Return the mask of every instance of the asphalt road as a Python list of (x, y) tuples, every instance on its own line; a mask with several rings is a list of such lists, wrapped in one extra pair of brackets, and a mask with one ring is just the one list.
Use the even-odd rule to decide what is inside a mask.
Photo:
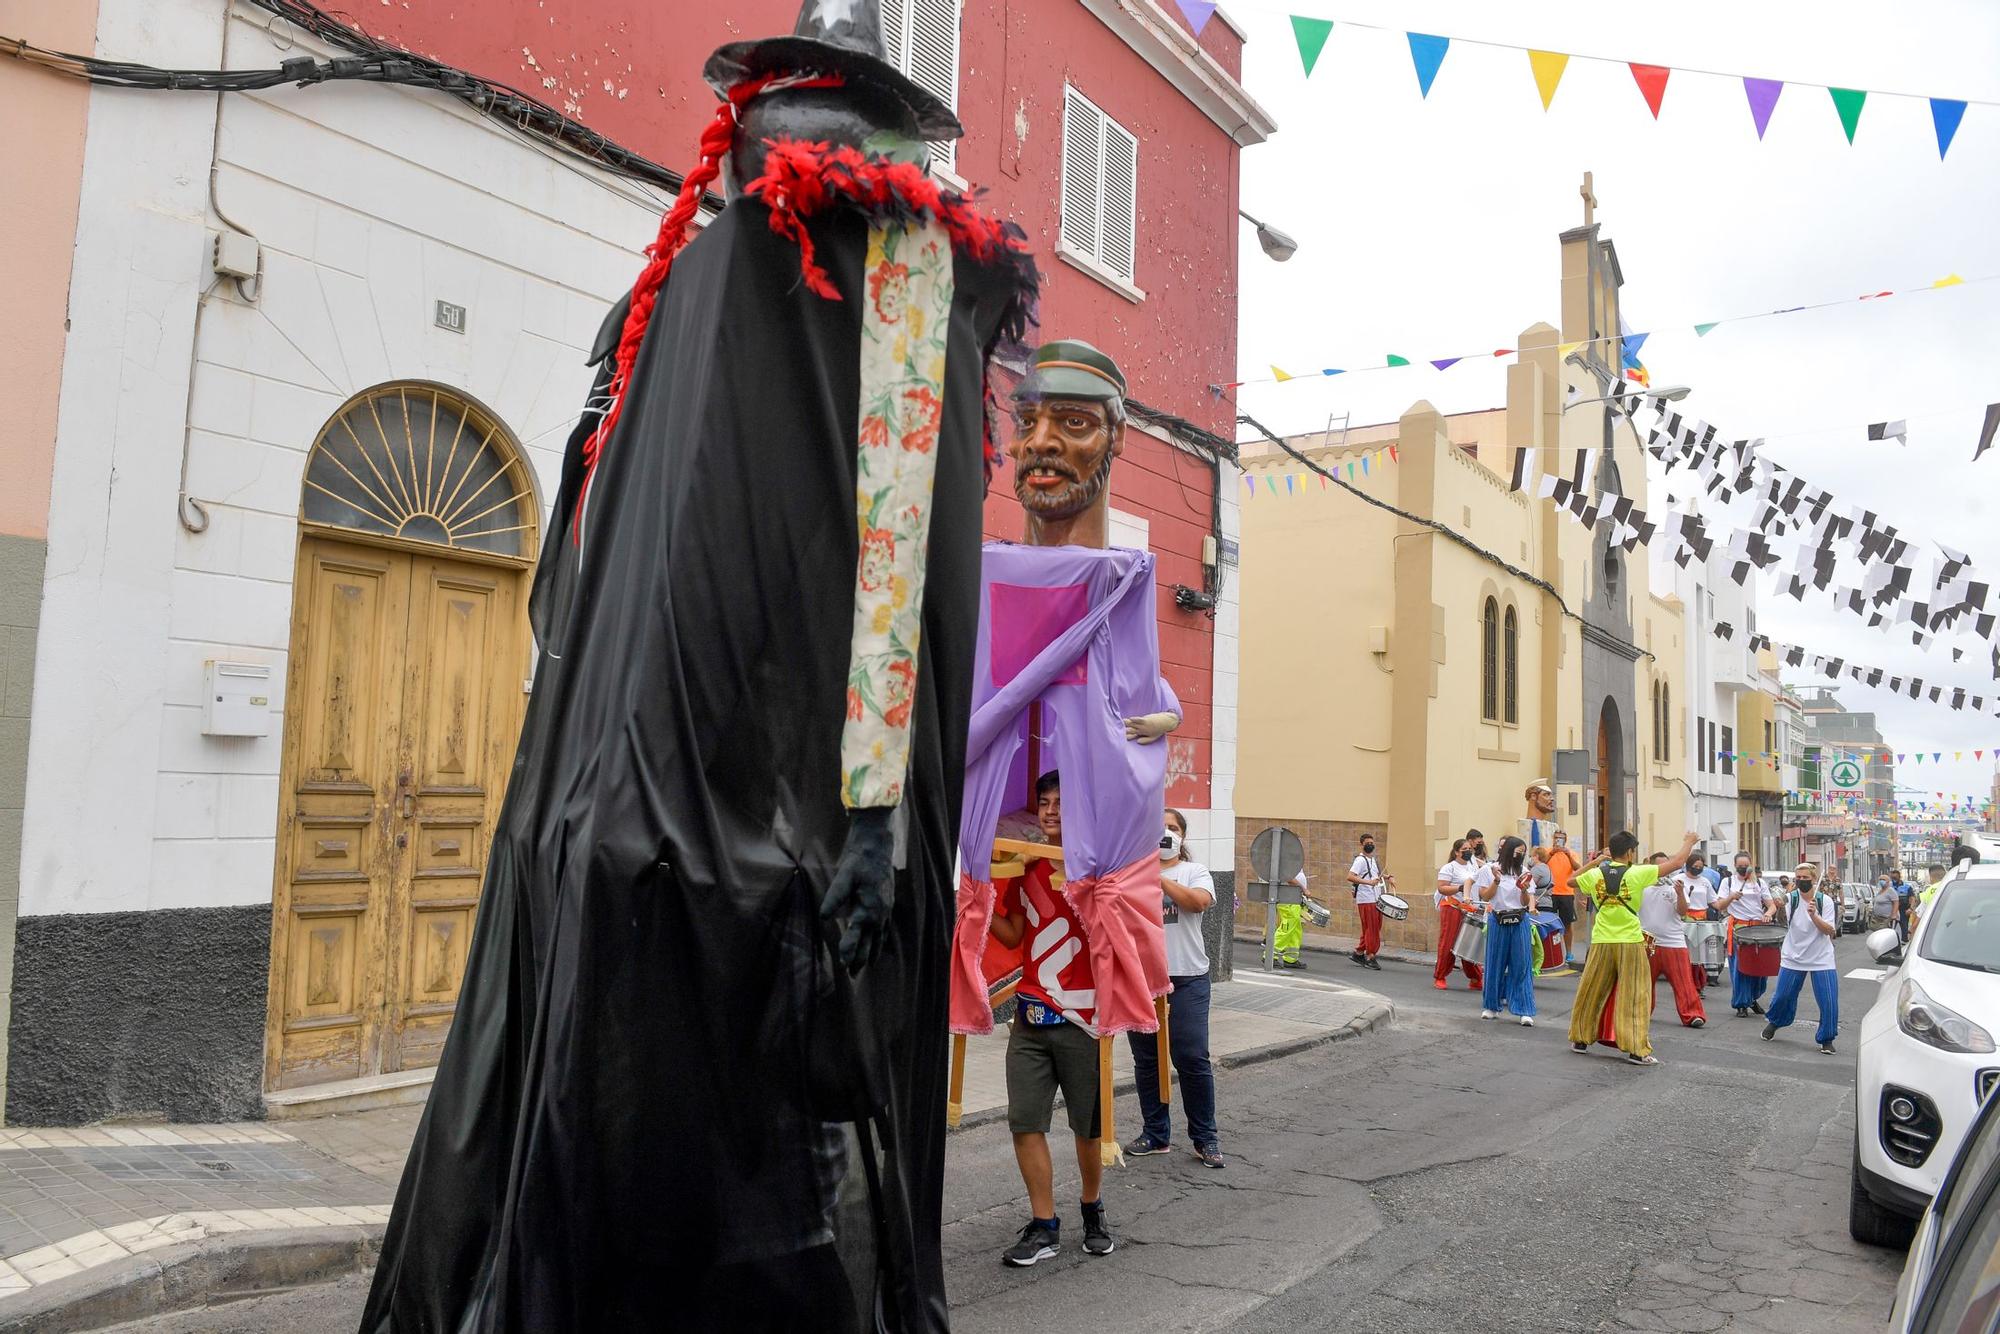
[[(1876, 1331), (1883, 1327), (1901, 1256), (1852, 1244), (1844, 1228), (1852, 1117), (1852, 1034), (1875, 991), (1873, 981), (1844, 981), (1841, 1055), (1820, 1056), (1810, 1041), (1810, 1010), (1774, 1044), (1759, 1041), (1760, 1021), (1735, 1019), (1722, 999), (1707, 1030), (1681, 1030), (1668, 1005), (1654, 1031), (1662, 1066), (1636, 1069), (1609, 1055), (1571, 1055), (1563, 1038), (1574, 981), (1544, 982), (1537, 1029), (1479, 1021), (1476, 995), (1432, 989), (1429, 969), (1391, 963), (1375, 974), (1320, 954), (1309, 972), (1272, 980), (1294, 986), (1333, 976), (1387, 993), (1399, 1010), (1388, 1031), (1220, 1075), (1220, 1112), (1228, 1170), (1204, 1171), (1185, 1151), (1136, 1161), (1110, 1174), (1105, 1196), (1121, 1246), (1108, 1258), (1079, 1253), (1073, 1171), (1058, 1154), (1058, 1201), (1066, 1223), (1063, 1255), (1025, 1272), (997, 1263), (1025, 1212), (1005, 1128), (989, 1125), (952, 1138), (944, 1238), (955, 1329), (963, 1334), (1040, 1330), (1408, 1331)], [(351, 1281), (143, 1323), (148, 1331), (351, 1331), (365, 1285)], [(1842, 972), (1869, 965), (1856, 937), (1840, 945)], [(1134, 1124), (1130, 1099), (1119, 1108), (1121, 1127)]]

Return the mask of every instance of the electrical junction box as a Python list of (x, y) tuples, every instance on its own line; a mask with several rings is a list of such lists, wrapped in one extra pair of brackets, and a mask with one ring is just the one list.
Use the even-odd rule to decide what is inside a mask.
[(261, 262), (260, 245), (253, 237), (231, 230), (222, 230), (216, 234), (212, 256), (212, 268), (218, 275), (239, 279), (255, 279), (259, 275)]
[(271, 725), (270, 692), (271, 669), (269, 665), (210, 661), (204, 663), (204, 685), (202, 733), (211, 736), (240, 737), (261, 737), (269, 734)]

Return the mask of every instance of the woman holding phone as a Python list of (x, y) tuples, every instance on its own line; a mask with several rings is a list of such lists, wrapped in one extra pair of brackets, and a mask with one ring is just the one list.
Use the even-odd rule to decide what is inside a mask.
[(1536, 1006), (1533, 988), (1533, 949), (1536, 943), (1534, 925), (1529, 919), (1534, 903), (1533, 879), (1526, 865), (1526, 844), (1517, 836), (1507, 836), (1501, 841), (1497, 859), (1490, 874), (1482, 880), (1477, 892), (1489, 910), (1481, 1019), (1495, 1019), (1503, 1006), (1516, 1015), (1521, 1026), (1533, 1028)]

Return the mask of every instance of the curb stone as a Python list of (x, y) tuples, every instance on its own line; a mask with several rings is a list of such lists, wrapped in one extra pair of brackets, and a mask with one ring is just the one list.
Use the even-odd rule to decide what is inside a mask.
[[(1342, 1026), (1319, 1033), (1282, 1040), (1214, 1058), (1213, 1064), (1219, 1068), (1236, 1069), (1286, 1057), (1318, 1046), (1366, 1035), (1384, 1027), (1394, 1019), (1394, 1005), (1386, 999), (1379, 999)], [(946, 1133), (954, 1135), (970, 1129), (1005, 1120), (1007, 1108), (1001, 1105), (966, 1113), (958, 1125)], [(1122, 1077), (1113, 1084), (1113, 1096), (1136, 1091), (1136, 1081), (1131, 1077)], [(6, 1334), (4, 1326), (0, 1326), (0, 1334)]]
[(0, 1334), (75, 1334), (152, 1316), (192, 1310), (214, 1303), (330, 1281), (374, 1266), (384, 1227), (357, 1225), (235, 1234), (165, 1247), (51, 1282), (0, 1303)]

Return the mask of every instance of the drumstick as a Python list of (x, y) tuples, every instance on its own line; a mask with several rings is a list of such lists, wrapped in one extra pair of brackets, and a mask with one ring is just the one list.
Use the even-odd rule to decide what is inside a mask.
[(1158, 1090), (1160, 1102), (1164, 1105), (1171, 1102), (1171, 1074), (1168, 1014), (1168, 1002), (1165, 996), (1155, 998), (1155, 1005), (1158, 1022), (1157, 1041)]

